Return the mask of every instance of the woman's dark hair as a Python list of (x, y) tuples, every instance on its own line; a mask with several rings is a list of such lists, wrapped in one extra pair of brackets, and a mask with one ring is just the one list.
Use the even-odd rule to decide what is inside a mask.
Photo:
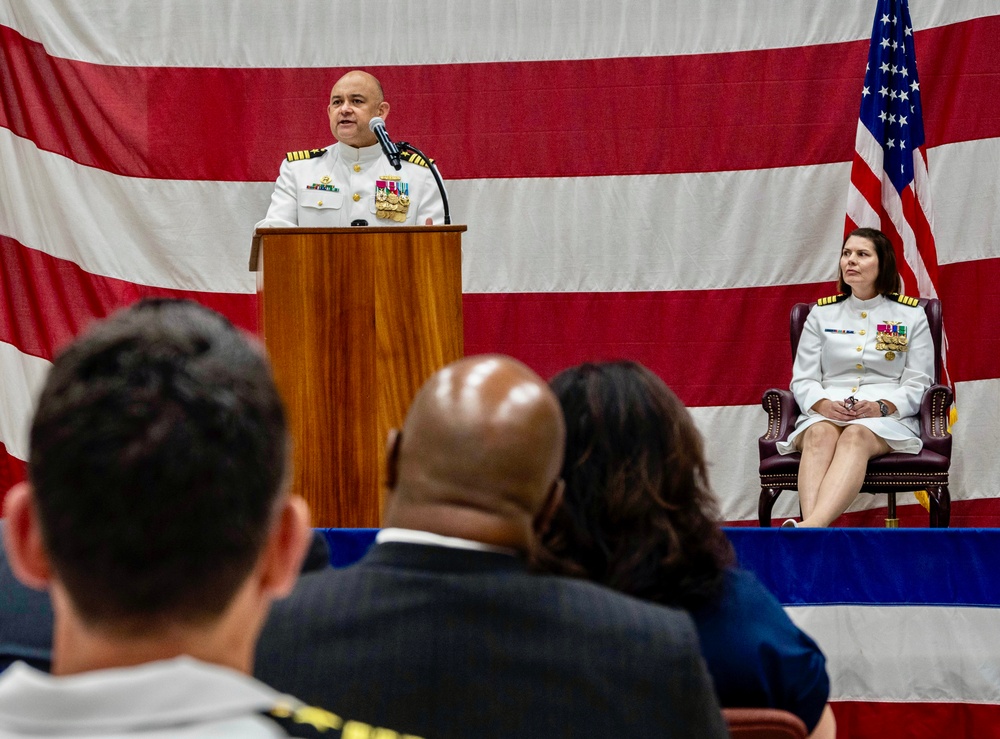
[(562, 473), (565, 484), (564, 500), (544, 536), (539, 562), (544, 568), (563, 574), (584, 577), (643, 599), (690, 609), (712, 601), (721, 589), (724, 568), (734, 561), (732, 546), (717, 524), (718, 505), (710, 490), (701, 437), (687, 409), (667, 386), (649, 370), (633, 361), (582, 365), (561, 372), (550, 383), (561, 404), (567, 427), (567, 447)]
[[(877, 294), (882, 295), (900, 292), (902, 283), (896, 265), (895, 253), (892, 244), (886, 235), (879, 230), (871, 228), (858, 228), (849, 233), (843, 241), (842, 248), (852, 236), (863, 238), (871, 242), (878, 258), (879, 270), (874, 286)], [(850, 295), (853, 290), (844, 281), (842, 272), (838, 268), (838, 291)]]

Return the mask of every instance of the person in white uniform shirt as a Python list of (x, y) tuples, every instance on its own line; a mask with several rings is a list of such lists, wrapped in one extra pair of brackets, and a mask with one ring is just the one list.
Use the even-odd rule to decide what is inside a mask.
[(901, 285), (891, 241), (879, 230), (864, 228), (851, 232), (843, 243), (840, 260), (839, 295), (821, 299), (810, 311), (801, 336), (793, 368), (791, 390), (802, 412), (789, 439), (777, 446), (780, 453), (802, 452), (798, 481), (802, 522), (786, 521), (785, 525), (826, 527), (847, 509), (860, 492), (868, 460), (892, 451), (916, 454), (922, 448), (917, 416), (924, 391), (931, 385), (934, 369), (934, 347), (925, 313), (914, 298), (898, 294)]
[(283, 409), (264, 354), (223, 317), (188, 301), (145, 301), (95, 325), (56, 358), (39, 399), (30, 434), (29, 481), (13, 487), (6, 497), (4, 542), (14, 574), (27, 585), (49, 590), (54, 612), (52, 676), (18, 661), (0, 676), (0, 738), (41, 736), (178, 738), (187, 737), (379, 736), (391, 739), (399, 735), (310, 707), (250, 677), (257, 639), (272, 600), (287, 595), (294, 584), (310, 538), (307, 503), (287, 490), (288, 435)]
[(390, 106), (384, 99), (380, 82), (369, 73), (356, 70), (346, 74), (333, 85), (327, 110), (332, 134), (338, 142), (324, 149), (290, 152), (282, 164), (266, 216), (255, 227), (347, 227), (363, 220), (369, 226), (404, 226), (442, 224), (444, 220), (444, 204), (433, 175), (423, 159), (415, 154), (402, 157), (400, 171), (393, 168), (368, 124), (376, 116), (386, 119)]

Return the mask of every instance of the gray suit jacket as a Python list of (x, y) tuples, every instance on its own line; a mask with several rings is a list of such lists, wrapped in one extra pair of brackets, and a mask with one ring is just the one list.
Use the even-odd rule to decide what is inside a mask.
[(521, 561), (511, 556), (406, 543), (387, 543), (375, 546), (359, 563), (341, 570), (327, 570), (303, 577), (292, 596), (276, 604), (259, 643), (255, 673), (261, 680), (304, 700), (379, 726), (428, 737), (728, 737), (698, 645), (695, 629), (687, 614), (634, 599), (588, 582), (529, 573)]

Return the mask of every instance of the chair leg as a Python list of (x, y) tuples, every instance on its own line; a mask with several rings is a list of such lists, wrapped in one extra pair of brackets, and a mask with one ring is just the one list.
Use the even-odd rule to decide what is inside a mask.
[(928, 488), (929, 505), (929, 524), (931, 528), (948, 528), (950, 523), (950, 493), (947, 485), (941, 485)]
[(783, 490), (780, 488), (768, 487), (762, 486), (758, 504), (759, 527), (771, 527), (771, 521), (773, 505)]
[(899, 524), (896, 508), (896, 493), (891, 491), (888, 495), (888, 505), (885, 523), (885, 528), (898, 528)]

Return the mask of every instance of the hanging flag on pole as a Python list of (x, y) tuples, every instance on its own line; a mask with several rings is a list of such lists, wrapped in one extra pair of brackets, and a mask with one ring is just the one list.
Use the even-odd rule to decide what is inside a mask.
[[(933, 230), (933, 214), (926, 156), (920, 85), (917, 70), (912, 24), (906, 0), (878, 0), (861, 98), (860, 114), (848, 196), (845, 235), (858, 227), (879, 228), (894, 245), (904, 293), (926, 298), (938, 298), (938, 266)], [(942, 330), (942, 380), (954, 389), (947, 361), (947, 337)], [(957, 416), (954, 405), (950, 414), (953, 423)]]
[(937, 263), (932, 227), (932, 215), (925, 153), (921, 98), (909, 12), (906, 0), (879, 0), (874, 23), (862, 95), (849, 193), (845, 233), (858, 227), (875, 227), (886, 233), (898, 251), (900, 272), (907, 292), (925, 297), (936, 297)]

